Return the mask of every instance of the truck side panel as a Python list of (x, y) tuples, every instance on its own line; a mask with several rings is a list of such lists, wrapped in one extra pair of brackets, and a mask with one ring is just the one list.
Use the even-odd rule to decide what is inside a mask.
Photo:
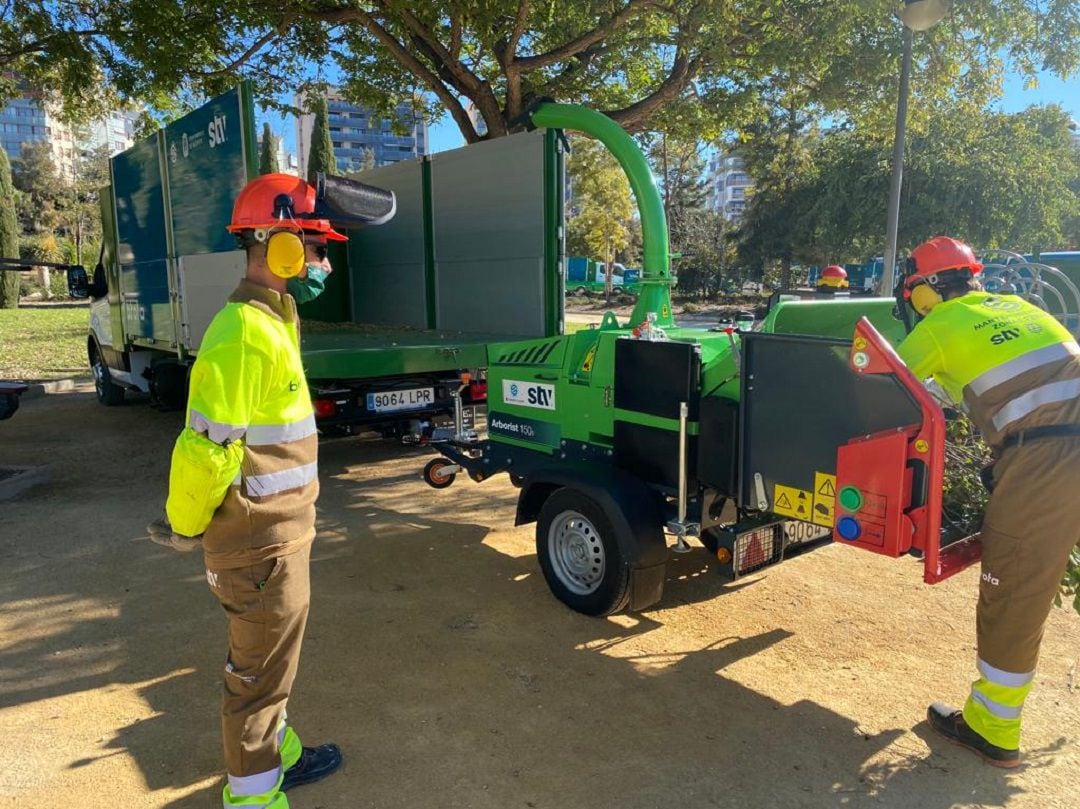
[(545, 131), (503, 138), (432, 156), (431, 175), (436, 277), (438, 293), (437, 328), (533, 337), (548, 336), (546, 327), (545, 194), (537, 192), (545, 188)]
[(379, 227), (353, 231), (348, 242), (348, 272), (351, 276), (351, 319), (357, 322), (424, 329), (429, 327), (427, 320), (426, 249), (427, 235), (424, 220), (423, 164), (411, 159), (364, 173), (364, 181), (394, 191), (397, 199), (397, 211), (393, 219)]
[(186, 349), (196, 352), (211, 320), (222, 307), (244, 274), (246, 266), (245, 253), (237, 249), (225, 252), (188, 255), (178, 260), (182, 308), (183, 342)]
[(118, 261), (120, 273), (119, 286), (123, 332), (127, 340), (139, 340), (168, 349), (176, 343), (168, 274), (165, 207), (157, 136), (139, 142), (113, 159), (112, 168), (116, 208)]

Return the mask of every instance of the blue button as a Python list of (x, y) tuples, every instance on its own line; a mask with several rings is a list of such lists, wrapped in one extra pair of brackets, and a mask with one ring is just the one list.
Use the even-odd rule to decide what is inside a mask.
[(840, 519), (837, 524), (837, 532), (844, 540), (853, 541), (858, 539), (861, 534), (861, 527), (858, 521), (854, 517), (846, 516)]

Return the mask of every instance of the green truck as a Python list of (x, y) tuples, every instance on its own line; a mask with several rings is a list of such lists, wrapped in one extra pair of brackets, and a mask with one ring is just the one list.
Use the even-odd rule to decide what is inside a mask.
[[(512, 339), (551, 337), (562, 332), (563, 149), (554, 130), (541, 130), (367, 171), (363, 181), (395, 192), (397, 212), (387, 224), (350, 232), (350, 242), (331, 248), (332, 273), (325, 294), (302, 308), (302, 353), (320, 426), (325, 431), (371, 428), (393, 436), (418, 436), (451, 413), (453, 396), (461, 391), (466, 403), (483, 403), (487, 344)], [(104, 235), (101, 259), (84, 291), (92, 298), (87, 350), (100, 403), (114, 406), (133, 390), (165, 409), (184, 407), (188, 374), (207, 326), (244, 272), (244, 256), (226, 230), (235, 194), (257, 173), (255, 122), (250, 88), (241, 84), (111, 159), (109, 187), (101, 194)]]

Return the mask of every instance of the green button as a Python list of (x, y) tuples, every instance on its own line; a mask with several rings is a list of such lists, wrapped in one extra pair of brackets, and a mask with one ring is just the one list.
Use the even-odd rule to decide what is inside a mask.
[(846, 511), (857, 512), (862, 506), (864, 501), (861, 493), (855, 486), (845, 486), (840, 490), (839, 495), (840, 504)]

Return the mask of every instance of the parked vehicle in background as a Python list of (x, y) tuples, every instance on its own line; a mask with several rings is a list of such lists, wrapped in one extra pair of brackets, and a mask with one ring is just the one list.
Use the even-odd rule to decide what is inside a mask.
[[(581, 256), (571, 256), (566, 259), (566, 289), (568, 293), (577, 293), (582, 294), (587, 292), (602, 293), (605, 289), (605, 263)], [(636, 295), (641, 277), (641, 268), (629, 268), (618, 262), (612, 262), (612, 288)]]

